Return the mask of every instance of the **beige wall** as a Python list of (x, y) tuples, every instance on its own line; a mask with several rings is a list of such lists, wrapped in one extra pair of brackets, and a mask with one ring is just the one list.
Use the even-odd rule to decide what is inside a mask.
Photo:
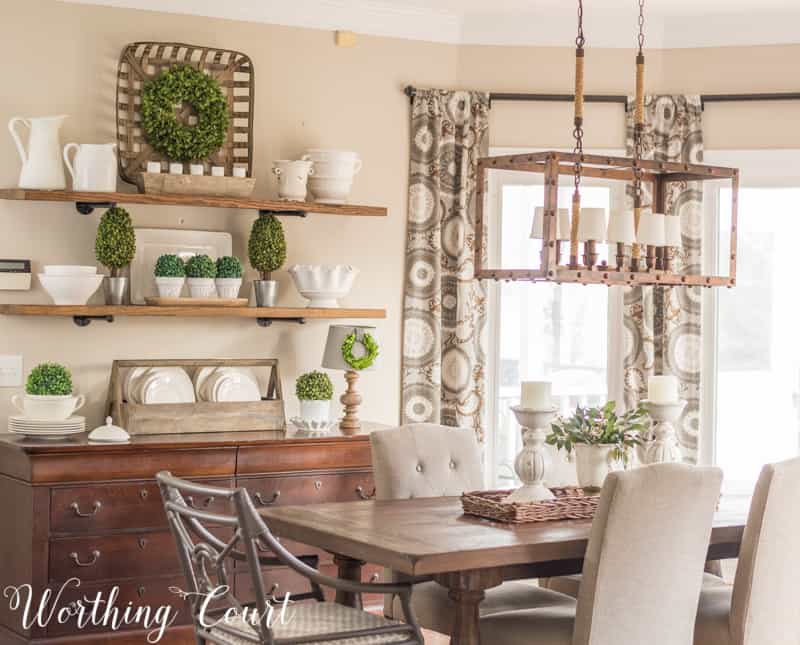
[[(365, 162), (352, 196), (356, 202), (387, 205), (388, 219), (313, 216), (307, 221), (284, 219), (289, 246), (289, 262), (348, 262), (363, 271), (345, 304), (387, 308), (387, 320), (378, 322), (383, 344), (381, 369), (362, 380), (365, 419), (396, 422), (399, 404), (400, 346), (408, 121), (408, 100), (400, 91), (403, 85), (482, 88), (496, 90), (569, 92), (572, 75), (571, 49), (464, 47), (360, 36), (356, 49), (336, 49), (328, 32), (69, 4), (46, 0), (13, 0), (0, 6), (0, 77), (3, 81), (0, 124), (15, 115), (70, 114), (61, 140), (96, 141), (113, 140), (113, 91), (117, 55), (124, 44), (136, 40), (183, 41), (238, 49), (252, 56), (257, 74), (255, 168), (261, 194), (272, 194), (273, 185), (268, 174), (272, 159), (294, 156), (313, 145), (358, 149)], [(89, 396), (90, 422), (99, 422), (112, 358), (277, 356), (282, 362), (284, 386), (290, 394), (296, 375), (319, 365), (328, 324), (319, 322), (300, 327), (281, 323), (264, 330), (251, 323), (189, 319), (124, 319), (79, 330), (67, 319), (0, 318), (0, 353), (24, 353), (26, 370), (44, 359), (64, 362), (73, 369), (77, 388)], [(766, 47), (744, 49), (663, 51), (649, 54), (649, 90), (708, 92), (797, 90), (789, 85), (800, 47)], [(0, 202), (0, 257), (31, 257), (37, 269), (42, 263), (91, 263), (98, 214), (82, 218), (69, 205)], [(705, 125), (708, 148), (800, 146), (800, 131), (790, 116), (796, 104), (709, 106)], [(562, 147), (570, 145), (569, 105), (496, 103), (492, 111), (492, 145)], [(131, 207), (135, 225), (227, 230), (234, 234), (234, 252), (243, 257), (246, 239), (254, 214), (227, 210)], [(621, 49), (589, 52), (586, 81), (590, 92), (622, 93), (630, 89), (632, 53)], [(619, 106), (592, 106), (587, 111), (587, 147), (621, 147), (624, 135)], [(0, 186), (14, 185), (20, 164), (9, 136), (0, 136)], [(0, 302), (47, 302), (38, 286), (31, 292), (1, 292)], [(286, 274), (281, 272), (283, 304), (301, 304)], [(10, 389), (0, 390), (0, 419), (10, 411)], [(296, 411), (296, 402), (290, 396), (288, 413)]]

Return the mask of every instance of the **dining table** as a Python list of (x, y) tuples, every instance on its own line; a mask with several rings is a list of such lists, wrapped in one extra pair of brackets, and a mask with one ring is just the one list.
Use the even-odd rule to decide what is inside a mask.
[[(361, 566), (367, 563), (385, 566), (409, 581), (434, 580), (449, 589), (449, 595), (455, 604), (451, 634), (451, 645), (480, 645), (479, 608), (487, 590), (507, 580), (549, 577), (581, 573), (592, 520), (569, 520), (515, 524), (507, 524), (464, 514), (459, 496), (402, 500), (379, 500), (290, 506), (277, 506), (261, 509), (260, 513), (274, 535), (320, 548), (333, 554), (339, 577), (350, 580), (361, 580)], [(744, 529), (745, 515), (743, 511), (722, 509), (715, 514), (709, 542), (707, 560), (714, 561), (737, 557)], [(339, 591), (335, 601), (349, 606), (360, 607), (360, 595)]]

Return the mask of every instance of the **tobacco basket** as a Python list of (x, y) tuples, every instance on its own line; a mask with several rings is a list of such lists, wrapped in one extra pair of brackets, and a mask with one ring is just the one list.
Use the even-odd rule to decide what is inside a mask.
[(550, 489), (556, 499), (536, 502), (518, 503), (505, 503), (504, 501), (513, 491), (507, 490), (465, 492), (461, 498), (464, 513), (506, 523), (525, 523), (585, 519), (593, 519), (600, 498), (596, 491), (588, 491), (578, 487), (559, 487)]

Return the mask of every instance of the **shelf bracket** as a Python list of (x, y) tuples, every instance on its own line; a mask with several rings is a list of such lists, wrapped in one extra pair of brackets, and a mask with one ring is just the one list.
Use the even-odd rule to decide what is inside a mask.
[(110, 323), (114, 322), (114, 315), (89, 315), (83, 316), (77, 315), (73, 317), (73, 321), (77, 326), (82, 327), (88, 327), (93, 320), (101, 320)]
[(259, 216), (267, 215), (296, 217), (305, 218), (307, 217), (307, 212), (303, 210), (283, 210), (263, 209), (259, 209)]
[(75, 203), (76, 209), (81, 215), (88, 215), (92, 213), (95, 208), (104, 208), (106, 209), (116, 207), (116, 202), (111, 201), (103, 202), (83, 202), (79, 201)]
[(296, 323), (301, 325), (306, 324), (306, 319), (302, 317), (278, 318), (264, 317), (260, 317), (256, 319), (257, 323), (261, 327), (267, 327), (271, 326), (273, 322), (279, 321), (280, 322), (291, 322)]

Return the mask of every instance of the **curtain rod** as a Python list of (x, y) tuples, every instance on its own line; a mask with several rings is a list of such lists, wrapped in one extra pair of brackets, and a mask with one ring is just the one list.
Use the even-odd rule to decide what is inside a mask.
[[(742, 102), (800, 100), (800, 92), (780, 93), (725, 94), (711, 94), (701, 95), (701, 104), (704, 108), (705, 103)], [(573, 94), (508, 93), (504, 92), (493, 92), (489, 94), (490, 101), (572, 102), (574, 98)], [(585, 103), (618, 103), (624, 105), (627, 112), (628, 108), (628, 97), (624, 95), (589, 95), (584, 96)], [(413, 98), (417, 92), (417, 88), (409, 85), (404, 88), (404, 92), (409, 98)]]

